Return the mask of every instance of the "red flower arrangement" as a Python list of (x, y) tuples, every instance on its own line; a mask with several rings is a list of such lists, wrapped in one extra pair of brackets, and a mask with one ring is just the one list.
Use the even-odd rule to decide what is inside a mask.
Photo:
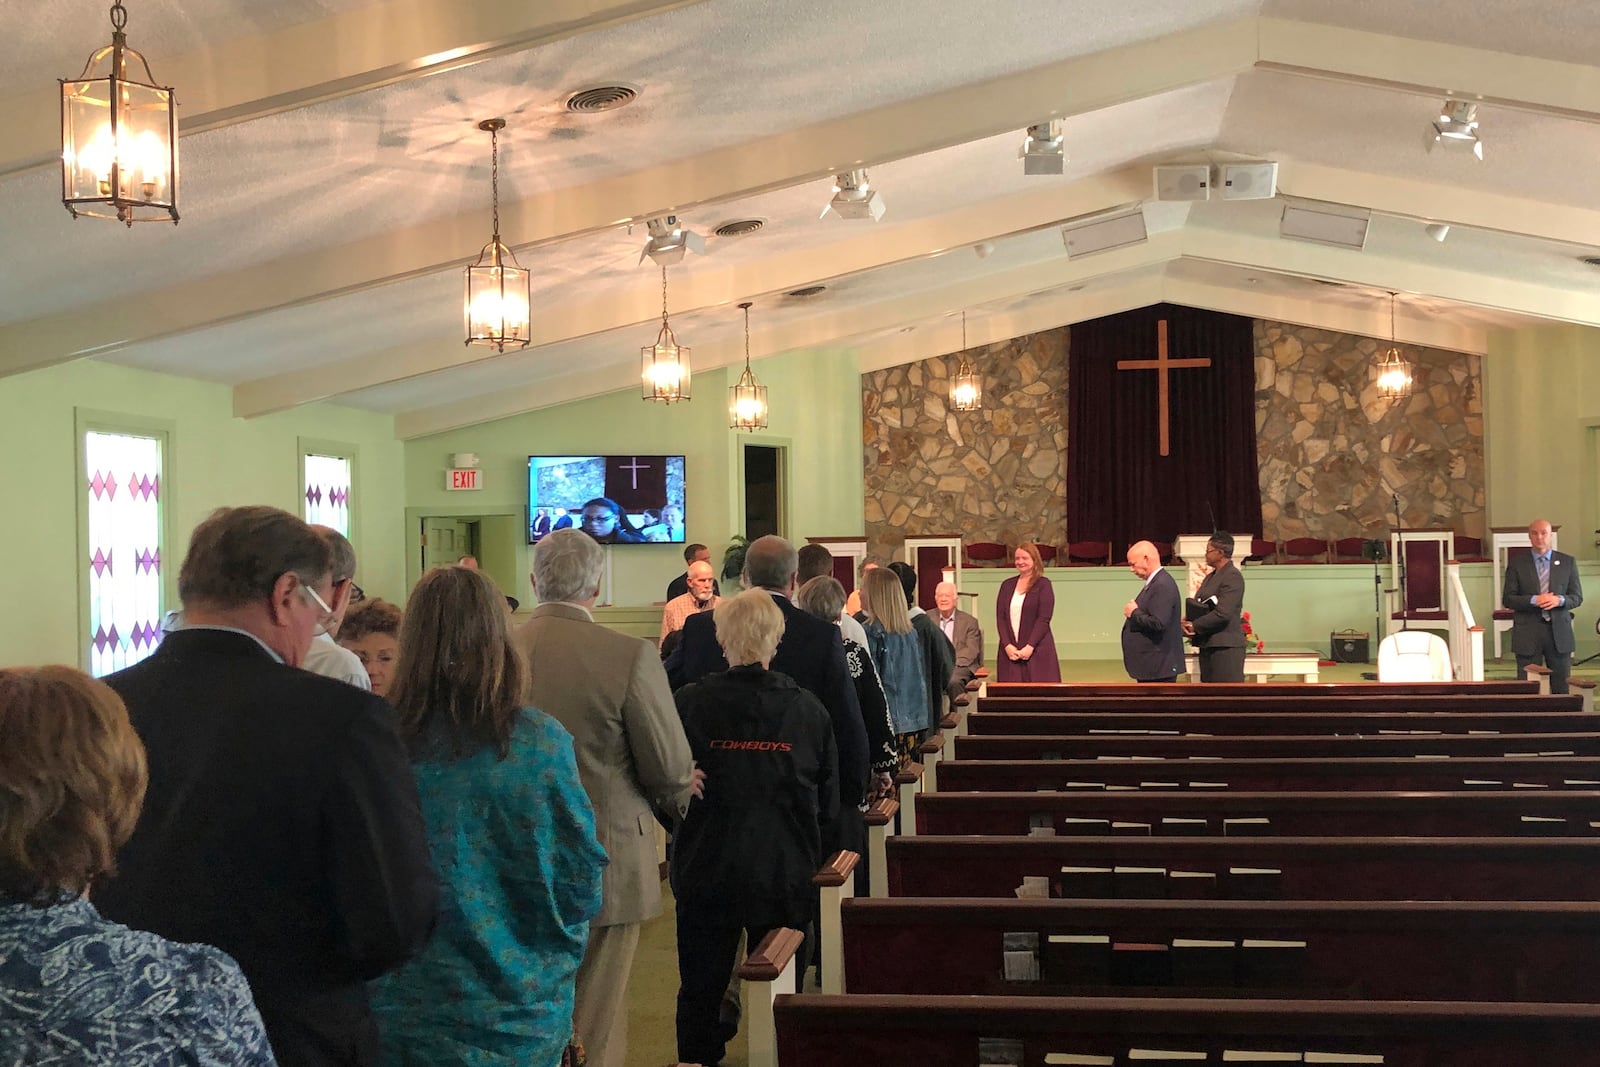
[(1265, 643), (1259, 636), (1253, 627), (1250, 612), (1242, 612), (1241, 618), (1243, 633), (1246, 639), (1247, 652), (1253, 643), (1255, 653), (1260, 653), (1265, 651)]

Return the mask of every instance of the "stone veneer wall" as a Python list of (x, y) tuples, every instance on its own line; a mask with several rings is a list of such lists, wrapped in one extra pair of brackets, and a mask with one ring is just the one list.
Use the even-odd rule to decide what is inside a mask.
[(1274, 322), (1255, 322), (1258, 456), (1265, 537), (1278, 541), (1303, 536), (1332, 539), (1354, 536), (1383, 537), (1394, 522), (1392, 494), (1399, 493), (1404, 527), (1444, 527), (1475, 536), (1484, 536), (1485, 512), (1481, 356), (1403, 345), (1400, 349), (1413, 368), (1413, 396), (1396, 402), (1378, 397), (1369, 370), (1389, 346), (1387, 341)]
[(983, 381), (983, 407), (973, 412), (955, 412), (948, 407), (949, 380), (958, 370), (960, 353), (863, 374), (864, 510), (869, 553), (882, 560), (893, 559), (907, 536), (959, 535), (966, 541), (998, 541), (1013, 546), (1028, 539), (1059, 545), (1065, 525), (1065, 492), (1068, 329), (1062, 328), (970, 350), (968, 355)]
[[(1405, 527), (1453, 527), (1457, 532), (1483, 536), (1485, 515), (1480, 356), (1403, 345), (1414, 372), (1414, 395), (1396, 403), (1377, 397), (1368, 371), (1388, 342), (1283, 323), (1256, 321), (1256, 419), (1264, 536), (1279, 543), (1292, 537), (1382, 536), (1392, 523), (1390, 493), (1399, 493)], [(870, 554), (893, 559), (907, 536), (959, 535), (965, 540), (1064, 542), (1066, 526), (1065, 496), (1068, 327), (973, 350), (968, 354), (984, 379), (984, 408), (974, 413), (948, 409), (948, 383), (961, 358), (955, 353), (862, 375), (866, 534)]]

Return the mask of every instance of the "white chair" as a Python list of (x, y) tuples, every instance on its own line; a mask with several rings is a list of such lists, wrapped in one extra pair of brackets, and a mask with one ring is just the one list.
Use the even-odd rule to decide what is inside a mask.
[(1445, 640), (1435, 633), (1421, 630), (1407, 630), (1394, 633), (1382, 640), (1377, 657), (1379, 682), (1451, 681), (1454, 677), (1449, 648)]

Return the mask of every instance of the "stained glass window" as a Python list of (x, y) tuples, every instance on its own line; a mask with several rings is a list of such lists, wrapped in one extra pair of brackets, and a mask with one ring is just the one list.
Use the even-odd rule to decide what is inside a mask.
[(305, 488), (304, 518), (309, 523), (328, 526), (350, 537), (351, 491), (351, 460), (347, 457), (307, 453), (303, 457), (303, 481)]
[(162, 440), (157, 437), (89, 430), (85, 436), (87, 526), (88, 628), (88, 657), (91, 673), (98, 678), (136, 663), (152, 652), (161, 639), (162, 601)]

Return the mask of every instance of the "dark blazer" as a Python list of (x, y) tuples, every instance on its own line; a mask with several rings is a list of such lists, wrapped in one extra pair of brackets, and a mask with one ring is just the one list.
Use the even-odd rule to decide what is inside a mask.
[(380, 1050), (364, 983), (394, 969), (421, 950), (433, 932), (439, 895), (408, 755), (397, 731), (394, 712), (384, 700), (346, 684), (283, 665), (248, 635), (212, 629), (188, 629), (169, 633), (153, 656), (104, 680), (122, 696), (149, 758), (149, 785), (140, 822), (117, 858), (118, 875), (95, 887), (92, 900), (106, 918), (174, 940), (215, 945), (236, 959), (249, 981), (278, 1061), (282, 1066), (376, 1064)]
[(1135, 598), (1136, 609), (1125, 618), (1121, 634), (1121, 640), (1125, 670), (1131, 678), (1140, 681), (1170, 680), (1184, 670), (1183, 634), (1181, 628), (1181, 599), (1177, 585), (1170, 573), (1158, 567)]
[[(1020, 578), (1013, 576), (1002, 583), (996, 601), (998, 648), (996, 682), (1059, 682), (1061, 678), (1058, 658), (1050, 626), (1053, 615), (1054, 601), (1053, 588), (1048, 578), (1039, 575), (1030, 587), (1022, 608), (1019, 633), (1012, 631), (1009, 608)], [(1029, 661), (1015, 662), (1005, 655), (1005, 646), (1009, 644), (1017, 647), (1034, 646), (1034, 651)]]
[(935, 617), (924, 610), (910, 616), (914, 631), (918, 634), (922, 649), (929, 716), (930, 730), (937, 730), (944, 713), (944, 703), (953, 673), (954, 665), (954, 648), (937, 624)]
[[(1502, 602), (1504, 607), (1513, 611), (1512, 646), (1514, 654), (1528, 656), (1536, 655), (1541, 651), (1537, 628), (1543, 624), (1542, 610), (1533, 604), (1533, 598), (1540, 592), (1537, 571), (1532, 553), (1520, 553), (1508, 560), (1504, 579)], [(1576, 648), (1570, 612), (1582, 604), (1581, 584), (1574, 557), (1560, 552), (1551, 552), (1550, 592), (1565, 597), (1563, 605), (1549, 611), (1556, 652), (1571, 653)]]
[[(958, 695), (965, 690), (966, 685), (974, 676), (977, 669), (983, 666), (983, 637), (980, 624), (974, 616), (956, 608), (952, 613), (951, 641), (955, 656), (954, 669), (950, 683), (951, 695)], [(941, 620), (936, 610), (930, 613), (937, 625)]]
[(1241, 618), (1245, 584), (1239, 569), (1229, 560), (1207, 575), (1196, 592), (1194, 600), (1204, 602), (1216, 597), (1216, 603), (1203, 613), (1192, 619), (1196, 635), (1191, 639), (1198, 648), (1242, 647), (1246, 645)]
[[(818, 697), (830, 715), (837, 747), (838, 785), (841, 813), (855, 811), (864, 798), (868, 776), (868, 748), (864, 721), (849, 671), (839, 628), (794, 606), (786, 595), (773, 593), (773, 600), (783, 613), (786, 626), (769, 669), (785, 674)], [(713, 612), (701, 612), (689, 617), (683, 629), (683, 640), (666, 661), (666, 669), (674, 690), (714, 673), (730, 669), (716, 640)]]

